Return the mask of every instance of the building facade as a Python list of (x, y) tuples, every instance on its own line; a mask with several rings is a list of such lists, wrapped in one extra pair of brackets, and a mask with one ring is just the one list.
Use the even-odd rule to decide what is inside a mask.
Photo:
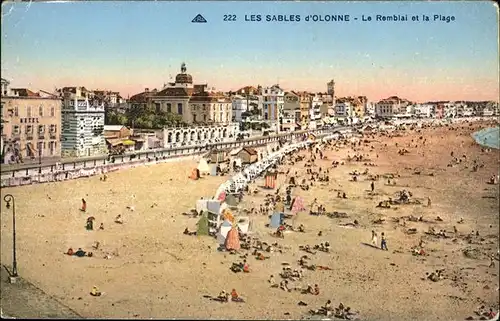
[(31, 159), (37, 159), (41, 161), (45, 158), (55, 158), (61, 156), (61, 99), (56, 95), (36, 93), (24, 88), (11, 89), (8, 82), (2, 82), (1, 111), (2, 121), (1, 126), (2, 144), (1, 149), (5, 163), (19, 162)]
[(236, 95), (232, 97), (231, 96), (232, 104), (232, 120), (236, 122), (240, 122), (244, 120), (243, 114), (247, 112), (249, 110), (248, 106), (249, 102), (247, 98), (240, 95)]
[(376, 104), (375, 109), (375, 116), (384, 118), (396, 116), (394, 115), (406, 114), (406, 107), (411, 104), (408, 100), (400, 98), (396, 96), (394, 96), (381, 100)]
[(225, 125), (201, 126), (186, 128), (164, 128), (162, 136), (163, 138), (163, 147), (167, 148), (196, 145), (199, 146), (208, 143), (214, 143), (234, 140), (237, 136), (239, 132), (239, 127), (237, 123), (232, 123)]
[(62, 115), (62, 157), (86, 157), (102, 155), (107, 153), (107, 148), (104, 136), (105, 108), (104, 102), (95, 96), (93, 92), (89, 91), (83, 87), (65, 87), (59, 90), (63, 102)]
[(191, 96), (189, 100), (189, 110), (191, 114), (189, 118), (189, 123), (200, 123), (198, 122), (217, 124), (229, 124), (233, 121), (232, 110), (232, 103), (229, 98), (221, 93), (218, 93), (202, 91)]
[(282, 121), (283, 112), (284, 104), (284, 91), (277, 85), (272, 86), (261, 89), (261, 95), (263, 99), (263, 120), (269, 123), (270, 126), (275, 128), (278, 133), (280, 130), (280, 125)]

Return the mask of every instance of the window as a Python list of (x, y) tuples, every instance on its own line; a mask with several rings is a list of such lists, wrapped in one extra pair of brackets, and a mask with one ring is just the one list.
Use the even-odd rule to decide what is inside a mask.
[(28, 134), (28, 135), (33, 133), (33, 126), (31, 125), (27, 125), (26, 128), (26, 134)]
[(55, 116), (55, 107), (52, 106), (50, 109), (50, 116), (53, 117)]
[(13, 134), (15, 135), (19, 135), (20, 133), (20, 126), (16, 125), (14, 125), (13, 128)]
[(50, 133), (56, 133), (57, 131), (57, 125), (53, 124), (51, 124), (50, 127)]
[(27, 117), (30, 118), (32, 117), (32, 107), (30, 106), (25, 107), (27, 108)]
[(172, 109), (171, 104), (172, 103), (167, 103), (167, 112), (170, 113), (173, 111), (170, 109)]
[(39, 106), (39, 116), (42, 117), (43, 117), (43, 105)]
[(181, 115), (183, 114), (183, 108), (182, 103), (178, 103), (177, 108), (177, 113)]
[(38, 131), (41, 135), (42, 134), (45, 132), (45, 126), (43, 125), (39, 125), (38, 127)]
[(19, 115), (19, 110), (18, 106), (15, 106), (14, 109), (14, 116), (18, 117)]

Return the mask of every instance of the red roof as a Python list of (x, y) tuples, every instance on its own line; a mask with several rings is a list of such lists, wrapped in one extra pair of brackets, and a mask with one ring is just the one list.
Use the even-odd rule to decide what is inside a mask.
[(155, 95), (157, 96), (170, 97), (187, 97), (187, 98), (191, 97), (191, 96), (193, 92), (193, 88), (167, 88), (160, 91)]

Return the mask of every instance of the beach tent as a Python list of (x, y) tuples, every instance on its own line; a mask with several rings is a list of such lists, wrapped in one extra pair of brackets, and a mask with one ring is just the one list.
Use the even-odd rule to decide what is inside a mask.
[(210, 175), (213, 176), (217, 176), (217, 164), (214, 164), (210, 165)]
[(228, 233), (232, 228), (232, 223), (230, 221), (226, 220), (222, 223), (222, 224), (220, 228), (220, 234), (225, 238), (226, 238)]
[(238, 205), (238, 198), (233, 194), (230, 194), (226, 195), (225, 201), (227, 205), (234, 207)]
[(224, 201), (226, 198), (226, 193), (227, 192), (223, 191), (218, 195), (217, 200), (220, 201)]
[(250, 231), (250, 221), (249, 217), (241, 217), (238, 219), (237, 226), (239, 230), (242, 234), (248, 234)]
[(217, 241), (217, 244), (221, 245), (219, 246), (224, 246), (225, 242), (225, 238), (220, 232), (216, 234), (218, 235), (216, 237)]
[(225, 244), (226, 250), (239, 250), (240, 248), (240, 244), (238, 231), (236, 227), (232, 227), (228, 232), (225, 239)]
[(216, 200), (208, 200), (207, 203), (207, 210), (212, 213), (216, 214), (220, 214), (221, 210), (221, 205), (220, 201)]
[(199, 214), (200, 213), (208, 211), (208, 206), (207, 208), (208, 200), (202, 199), (198, 200), (197, 199), (196, 206), (196, 210)]
[(273, 228), (278, 228), (282, 223), (284, 216), (284, 214), (280, 212), (274, 212), (271, 217), (270, 223), (270, 227)]
[(199, 236), (203, 235), (205, 236), (209, 235), (209, 225), (207, 213), (203, 213), (201, 218), (200, 219), (197, 224), (197, 234), (195, 235)]
[(265, 188), (269, 189), (273, 189), (276, 187), (277, 173), (275, 172), (268, 171), (265, 175)]
[(305, 209), (303, 200), (300, 196), (296, 196), (292, 202), (291, 208), (291, 212), (294, 214), (301, 211), (305, 211), (307, 209)]
[(209, 174), (210, 172), (210, 168), (207, 162), (204, 158), (201, 158), (200, 160), (197, 168), (201, 174)]

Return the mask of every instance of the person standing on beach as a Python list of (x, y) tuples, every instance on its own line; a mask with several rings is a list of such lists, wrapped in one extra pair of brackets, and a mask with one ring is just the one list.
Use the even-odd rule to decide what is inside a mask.
[(377, 247), (377, 235), (375, 231), (373, 229), (372, 231), (372, 235), (371, 244), (375, 247)]
[(427, 207), (431, 207), (431, 201), (430, 197), (427, 197)]
[(374, 183), (372, 180), (371, 185), (371, 191), (373, 194), (374, 190)]
[(86, 203), (86, 202), (84, 198), (82, 198), (82, 205), (81, 210), (84, 212), (86, 212), (86, 206), (87, 208)]
[(387, 243), (386, 245), (386, 240), (384, 232), (382, 232), (381, 235), (381, 249), (383, 250), (387, 250), (388, 252)]

